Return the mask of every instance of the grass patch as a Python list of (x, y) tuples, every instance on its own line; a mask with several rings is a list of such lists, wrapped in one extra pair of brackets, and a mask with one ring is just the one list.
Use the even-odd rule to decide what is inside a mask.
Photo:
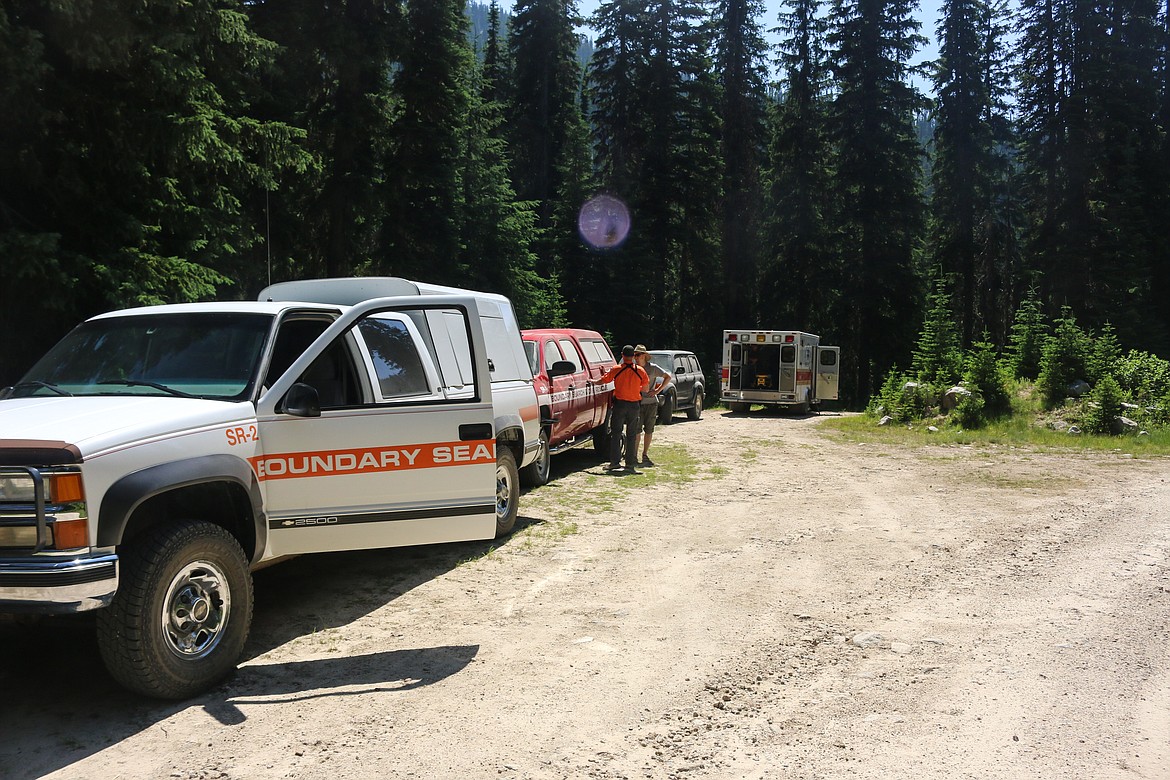
[[(846, 441), (880, 443), (908, 446), (940, 445), (1005, 446), (1046, 451), (1100, 453), (1127, 453), (1139, 457), (1170, 457), (1170, 431), (1155, 429), (1147, 435), (1105, 436), (1082, 434), (1076, 435), (1038, 425), (1032, 415), (1017, 415), (992, 422), (980, 429), (965, 430), (952, 426), (944, 420), (919, 420), (910, 424), (894, 423), (879, 427), (875, 418), (864, 415), (827, 419), (819, 426), (824, 430), (831, 430)], [(927, 430), (933, 424), (938, 431)]]

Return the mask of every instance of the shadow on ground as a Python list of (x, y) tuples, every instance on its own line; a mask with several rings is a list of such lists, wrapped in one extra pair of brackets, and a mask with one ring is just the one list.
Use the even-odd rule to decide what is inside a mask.
[[(239, 724), (246, 718), (239, 705), (284, 704), (306, 698), (361, 695), (369, 692), (406, 690), (432, 684), (462, 671), (479, 653), (478, 646), (410, 648), (358, 656), (242, 666), (234, 676), (207, 694), (182, 702), (159, 702), (128, 693), (110, 679), (99, 656), (92, 614), (30, 620), (3, 617), (0, 626), (0, 780), (40, 777), (72, 765), (184, 710), (198, 706), (222, 724)], [(481, 556), (508, 539), (304, 556), (255, 573), (255, 613), (251, 634), (242, 661), (253, 659), (300, 636), (349, 624), (465, 561)], [(523, 516), (517, 520), (517, 530), (541, 522)]]

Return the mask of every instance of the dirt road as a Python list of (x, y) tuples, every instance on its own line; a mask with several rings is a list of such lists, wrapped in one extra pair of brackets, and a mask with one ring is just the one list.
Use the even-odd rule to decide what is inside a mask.
[(642, 476), (607, 476), (589, 451), (555, 457), (553, 483), (524, 495), (518, 532), (498, 545), (466, 544), (304, 558), (257, 573), (256, 621), (247, 659), (234, 679), (204, 697), (177, 705), (145, 702), (118, 691), (103, 673), (86, 620), (28, 627), (0, 623), (0, 778), (489, 778), (1170, 778), (1170, 463), (1125, 456), (1036, 453), (1017, 449), (943, 447), (918, 450), (848, 442), (819, 429), (819, 419), (709, 412), (700, 420), (660, 428), (654, 445), (662, 465)]

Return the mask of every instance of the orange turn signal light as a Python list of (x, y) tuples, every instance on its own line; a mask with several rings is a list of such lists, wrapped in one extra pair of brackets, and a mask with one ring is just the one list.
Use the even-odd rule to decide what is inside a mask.
[(65, 521), (58, 521), (52, 524), (53, 534), (53, 547), (60, 550), (88, 547), (88, 532), (87, 528), (88, 522), (85, 518)]
[(84, 500), (84, 493), (80, 474), (69, 473), (54, 475), (50, 482), (50, 502), (54, 504), (61, 504), (77, 502)]

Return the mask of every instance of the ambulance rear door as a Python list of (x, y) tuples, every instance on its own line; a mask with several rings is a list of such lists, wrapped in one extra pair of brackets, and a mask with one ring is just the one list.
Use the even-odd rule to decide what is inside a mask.
[(840, 348), (835, 346), (819, 346), (817, 350), (814, 393), (816, 400), (839, 400), (839, 356)]

